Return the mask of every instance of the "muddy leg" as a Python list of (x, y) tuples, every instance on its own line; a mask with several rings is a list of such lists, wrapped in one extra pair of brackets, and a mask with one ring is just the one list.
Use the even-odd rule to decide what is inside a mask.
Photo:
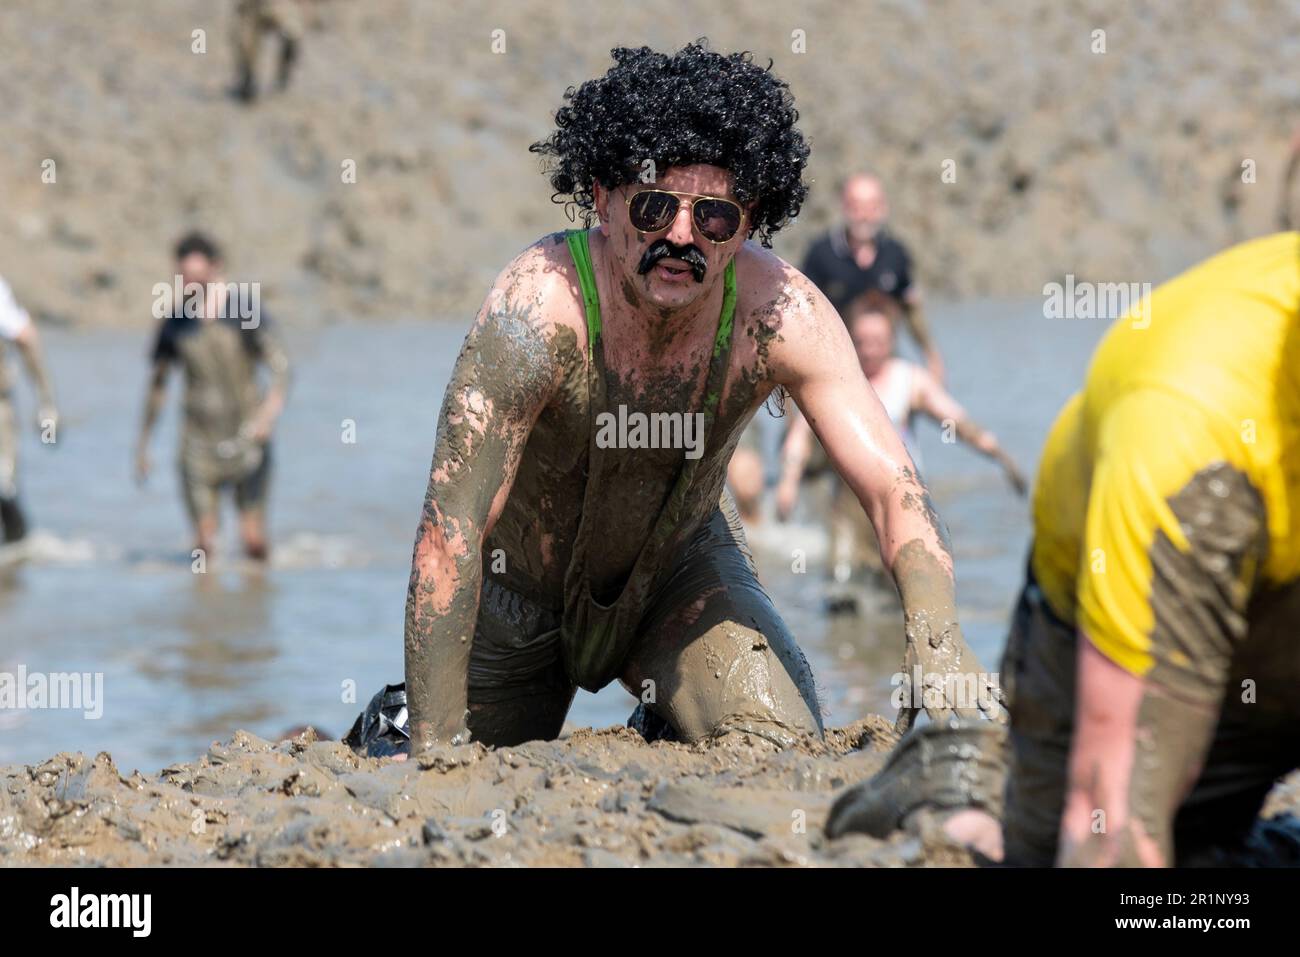
[(1008, 767), (1003, 824), (1006, 862), (1018, 866), (1050, 867), (1056, 859), (1061, 814), (1064, 803), (1074, 711), (1076, 634), (1074, 629), (1051, 613), (1031, 575), (1024, 587), (1013, 615), (1000, 675), (1007, 696), (1010, 721), (1008, 744)]
[(206, 558), (211, 558), (219, 526), (219, 487), (209, 481), (183, 457), (180, 468), (180, 481), (186, 509), (194, 531), (194, 548), (201, 551)]
[(240, 0), (236, 7), (235, 22), (232, 32), (232, 37), (236, 62), (236, 80), (232, 93), (238, 99), (248, 103), (256, 99), (256, 66), (263, 27), (263, 0)]
[(240, 512), (240, 532), (246, 556), (251, 559), (258, 561), (265, 561), (269, 556), (265, 527), (265, 513), (260, 509), (249, 509)]
[(27, 532), (27, 524), (21, 508), (16, 498), (0, 498), (0, 528), (3, 532), (3, 544), (11, 544), (17, 542), (24, 538)]
[(553, 740), (559, 736), (576, 691), (573, 687), (547, 691), (491, 694), (471, 688), (469, 698), (469, 726), (472, 739), (494, 747), (511, 746), (534, 740)]
[(484, 579), (468, 672), (468, 725), (472, 739), (493, 746), (515, 745), (530, 740), (551, 740), (559, 735), (577, 689), (565, 674), (560, 649), (558, 615), (488, 578)]
[(269, 492), (269, 483), (272, 467), (271, 446), (264, 447), (258, 468), (235, 485), (235, 499), (240, 518), (240, 532), (246, 555), (253, 560), (265, 561), (269, 556), (266, 528), (266, 509)]
[(674, 728), (679, 738), (688, 742), (732, 731), (749, 732), (788, 747), (802, 734), (822, 735), (820, 708), (812, 674), (803, 654), (758, 581), (730, 498), (725, 513), (717, 512), (679, 570), (659, 596), (620, 678), (628, 689)]
[(195, 550), (201, 551), (206, 558), (211, 558), (214, 551), (215, 542), (219, 527), (219, 520), (215, 511), (198, 517), (195, 522)]
[(1274, 819), (1265, 824), (1257, 816), (1275, 781), (1300, 766), (1300, 657), (1294, 641), (1295, 623), (1300, 620), (1300, 584), (1293, 584), (1256, 599), (1250, 610), (1251, 628), (1234, 655), (1231, 674), (1221, 705), (1221, 716), (1202, 771), (1174, 821), (1175, 860), (1178, 866), (1295, 866), (1300, 839), (1295, 820)]

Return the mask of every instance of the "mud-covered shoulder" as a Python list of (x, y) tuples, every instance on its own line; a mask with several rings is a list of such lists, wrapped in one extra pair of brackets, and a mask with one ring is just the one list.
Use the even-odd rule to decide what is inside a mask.
[(466, 349), (480, 349), (488, 343), (494, 344), (494, 355), (504, 373), (513, 366), (519, 381), (541, 386), (543, 377), (553, 386), (558, 384), (580, 363), (586, 334), (577, 274), (562, 233), (553, 233), (524, 248), (498, 275), (483, 302), (466, 342)]
[(822, 340), (827, 336), (825, 314), (836, 315), (815, 285), (796, 268), (771, 251), (753, 242), (747, 242), (736, 256), (736, 271), (738, 288), (736, 342), (752, 375), (766, 381), (776, 382), (786, 353), (812, 335)]

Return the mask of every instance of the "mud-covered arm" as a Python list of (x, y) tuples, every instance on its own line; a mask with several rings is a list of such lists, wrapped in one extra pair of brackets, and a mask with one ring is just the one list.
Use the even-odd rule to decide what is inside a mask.
[(1236, 433), (1200, 417), (1172, 394), (1138, 392), (1115, 404), (1099, 425), (1099, 443), (1110, 451), (1093, 467), (1076, 595), (1079, 634), (1075, 715), (1058, 861), (1067, 865), (1172, 865), (1174, 813), (1199, 775), (1223, 709), (1243, 723), (1269, 705), (1254, 698), (1255, 674), (1248, 686), (1229, 688), (1239, 649), (1248, 631), (1247, 612), (1267, 547), (1267, 516), (1263, 501), (1241, 464), (1229, 461), (1240, 446)]
[[(905, 448), (861, 370), (846, 329), (826, 299), (801, 276), (787, 286), (786, 325), (780, 342), (773, 350), (772, 374), (793, 396), (841, 477), (853, 490), (877, 532), (883, 562), (893, 574), (903, 605), (908, 646), (904, 679), (909, 687), (914, 665), (920, 665), (932, 692), (912, 688), (908, 705), (900, 714), (900, 726), (909, 728), (920, 706), (937, 719), (953, 712), (974, 718), (982, 708), (996, 712), (995, 690), (983, 686), (991, 680), (967, 646), (957, 620), (951, 547), (945, 530)], [(968, 677), (981, 686), (974, 701), (957, 701), (956, 691), (967, 685), (945, 676)]]
[(529, 433), (560, 381), (560, 360), (552, 344), (556, 337), (534, 312), (536, 308), (509, 286), (498, 286), (479, 315), (462, 348), (447, 387), (439, 419), (432, 468), (415, 543), (405, 615), (405, 675), (413, 754), (436, 743), (468, 742), (467, 675), (480, 594), (482, 548), (509, 495)]
[(946, 428), (951, 425), (956, 438), (997, 463), (1002, 467), (1010, 483), (1019, 495), (1024, 496), (1028, 488), (1028, 483), (1014, 461), (1003, 449), (995, 435), (971, 419), (967, 412), (933, 375), (924, 370), (916, 370), (913, 385), (913, 407)]
[(255, 330), (258, 356), (270, 374), (269, 385), (250, 425), (253, 437), (260, 441), (265, 441), (269, 438), (275, 423), (282, 412), (287, 398), (291, 377), (291, 364), (282, 339), (273, 325), (265, 321)]

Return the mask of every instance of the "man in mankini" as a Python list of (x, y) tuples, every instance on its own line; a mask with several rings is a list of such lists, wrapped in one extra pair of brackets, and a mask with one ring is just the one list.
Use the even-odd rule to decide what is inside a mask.
[[(1164, 284), (1130, 314), (1117, 321), (1097, 349), (1083, 389), (1061, 411), (1046, 442), (1034, 502), (1034, 535), (1026, 582), (1014, 615), (1000, 677), (1011, 703), (1003, 836), (1006, 861), (1022, 865), (1178, 865), (1274, 861), (1297, 850), (1293, 829), (1256, 819), (1276, 779), (1300, 765), (1300, 366), (1300, 233), (1289, 231), (1234, 247)], [(926, 733), (924, 747), (902, 748), (889, 773), (841, 797), (827, 829), (832, 833), (880, 827), (881, 799), (922, 753), (943, 753), (943, 735), (964, 731), (939, 728)], [(950, 768), (938, 775), (912, 777), (914, 791), (944, 795), (937, 801), (919, 793), (909, 801), (955, 808), (963, 802), (951, 784), (961, 776)], [(980, 815), (1001, 802), (972, 800), (944, 826), (971, 840)]]

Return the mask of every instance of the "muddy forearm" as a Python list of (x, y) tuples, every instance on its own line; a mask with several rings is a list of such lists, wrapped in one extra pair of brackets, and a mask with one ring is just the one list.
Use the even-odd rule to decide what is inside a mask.
[[(939, 544), (927, 536), (915, 536), (905, 542), (895, 555), (890, 569), (898, 590), (904, 613), (905, 632), (909, 640), (936, 653), (948, 653), (943, 649), (953, 649), (961, 635), (957, 613), (952, 562), (945, 537)], [(966, 664), (978, 671), (978, 663), (964, 663), (954, 659), (951, 664), (955, 666)]]
[(405, 664), (412, 753), (434, 743), (462, 743), (468, 740), (468, 670), (478, 612), (484, 543), (507, 499), (531, 429), (559, 380), (555, 344), (544, 340), (531, 319), (529, 308), (517, 308), (511, 297), (489, 296), (489, 303), (467, 337), (446, 390), (421, 524), (417, 536), (406, 609)]
[(950, 541), (926, 488), (909, 468), (905, 468), (884, 510), (881, 540), (889, 554), (882, 555), (896, 582), (910, 635), (913, 628), (932, 633), (934, 638), (958, 629)]
[(481, 573), (478, 549), (471, 549), (463, 556), (454, 555), (448, 548), (429, 543), (445, 538), (427, 523), (421, 529), (407, 597), (405, 623), (405, 675), (413, 754), (435, 743), (458, 744), (468, 742), (468, 668), (478, 608)]
[(897, 585), (903, 607), (906, 644), (902, 685), (907, 693), (896, 720), (896, 729), (902, 733), (909, 729), (922, 707), (934, 720), (987, 718), (1004, 722), (1004, 704), (996, 675), (988, 674), (965, 640), (958, 620), (950, 542), (925, 488), (906, 468), (884, 510), (882, 542), (893, 543), (882, 551)]
[(1168, 866), (1174, 863), (1173, 822), (1176, 810), (1200, 772), (1219, 718), (1219, 708), (1207, 702), (1219, 701), (1228, 679), (1226, 667), (1206, 676), (1206, 696), (1199, 704), (1179, 698), (1109, 661), (1081, 631), (1076, 659), (1076, 705), (1057, 863), (1062, 866)]

